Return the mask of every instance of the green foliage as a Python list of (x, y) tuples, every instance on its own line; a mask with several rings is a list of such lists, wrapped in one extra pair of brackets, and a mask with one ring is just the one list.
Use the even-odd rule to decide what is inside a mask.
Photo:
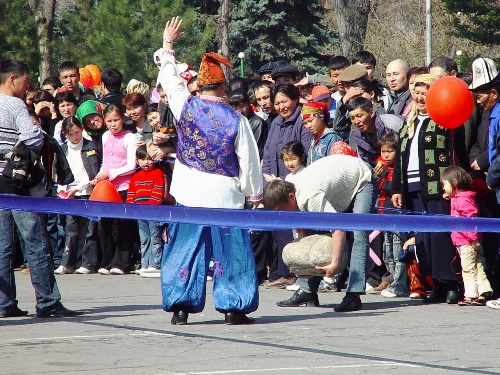
[(187, 30), (188, 37), (182, 38), (176, 45), (176, 51), (178, 59), (193, 64), (197, 63), (204, 50), (204, 44), (211, 36), (204, 35), (205, 30), (201, 29), (196, 14), (192, 8), (186, 8), (181, 0), (113, 0), (99, 1), (77, 0), (75, 9), (70, 9), (60, 16), (63, 21), (58, 24), (58, 37), (55, 42), (56, 54), (56, 61), (72, 60), (82, 67), (88, 64), (96, 64), (102, 69), (113, 67), (121, 71), (124, 76), (124, 83), (133, 78), (141, 80), (149, 84), (155, 83), (158, 71), (152, 60), (153, 52), (162, 46), (162, 36), (166, 21), (176, 15), (182, 15), (184, 30)]
[(284, 60), (297, 66), (299, 70), (313, 72), (326, 72), (326, 65), (329, 57), (324, 52), (328, 44), (337, 43), (338, 39), (334, 32), (328, 27), (321, 24), (325, 10), (319, 1), (297, 0), (284, 1), (280, 0), (239, 0), (233, 7), (230, 31), (231, 50), (235, 56), (232, 60), (236, 59), (238, 52), (242, 51), (246, 54), (245, 63), (247, 76), (254, 73), (267, 61), (273, 61)]
[(38, 68), (40, 57), (38, 49), (36, 27), (34, 19), (34, 15), (28, 5), (27, 1), (0, 0), (0, 35), (0, 59), (10, 58), (23, 61), (27, 63), (34, 80), (38, 74)]
[(456, 36), (468, 39), (478, 43), (490, 45), (496, 45), (500, 44), (500, 4), (498, 1), (486, 0), (442, 0), (447, 11), (452, 18)]

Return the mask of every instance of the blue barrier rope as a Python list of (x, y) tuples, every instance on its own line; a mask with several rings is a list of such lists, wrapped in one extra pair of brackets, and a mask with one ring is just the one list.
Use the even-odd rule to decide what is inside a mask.
[(159, 206), (135, 204), (110, 203), (82, 200), (65, 200), (53, 198), (39, 198), (0, 194), (0, 209), (6, 209), (47, 213), (65, 214), (81, 216), (96, 220), (103, 218), (137, 219), (173, 223), (184, 223), (228, 227), (237, 227), (258, 230), (277, 230), (298, 228), (322, 230), (376, 230), (396, 232), (444, 232), (457, 231), (500, 232), (500, 219), (492, 218), (460, 218), (441, 215), (394, 215), (372, 214), (332, 213), (320, 213), (258, 210), (214, 209), (170, 206)]

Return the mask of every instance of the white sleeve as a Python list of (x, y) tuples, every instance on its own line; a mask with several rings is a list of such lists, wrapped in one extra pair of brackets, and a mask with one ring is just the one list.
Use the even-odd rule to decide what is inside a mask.
[(135, 136), (131, 133), (125, 135), (124, 140), (124, 145), (127, 151), (127, 161), (125, 165), (119, 168), (108, 171), (109, 175), (109, 179), (110, 181), (114, 179), (119, 175), (124, 175), (131, 174), (135, 172), (136, 160), (136, 141)]
[(263, 184), (262, 172), (260, 162), (257, 145), (249, 124), (247, 118), (242, 115), (241, 114), (238, 123), (238, 134), (235, 141), (235, 152), (237, 155), (240, 168), (239, 174), (240, 186), (242, 193), (251, 201), (258, 201), (262, 198)]
[(175, 118), (179, 120), (184, 104), (191, 94), (187, 88), (186, 82), (180, 77), (175, 58), (175, 54), (173, 50), (166, 50), (162, 49), (160, 53), (161, 69), (158, 75), (158, 81), (162, 86), (168, 97), (169, 105)]

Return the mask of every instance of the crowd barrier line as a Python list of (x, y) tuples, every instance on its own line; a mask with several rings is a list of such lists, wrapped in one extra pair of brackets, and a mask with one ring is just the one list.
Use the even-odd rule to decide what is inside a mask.
[(284, 211), (250, 210), (199, 208), (159, 205), (150, 205), (96, 202), (98, 201), (49, 198), (40, 198), (0, 194), (0, 209), (6, 209), (44, 213), (68, 214), (86, 217), (93, 220), (105, 218), (137, 219), (173, 223), (185, 223), (211, 226), (236, 227), (257, 230), (280, 230), (297, 228), (321, 230), (376, 230), (396, 232), (439, 232), (462, 231), (487, 232), (500, 232), (500, 219), (494, 218), (460, 218), (443, 215), (371, 214), (297, 212)]

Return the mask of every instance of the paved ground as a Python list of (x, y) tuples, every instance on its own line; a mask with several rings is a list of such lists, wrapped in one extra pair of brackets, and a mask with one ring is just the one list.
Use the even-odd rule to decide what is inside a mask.
[(426, 305), (405, 298), (387, 299), (381, 296), (363, 296), (363, 311), (343, 314), (333, 312), (333, 304), (339, 303), (344, 293), (326, 293), (320, 295), (321, 308), (277, 308), (275, 302), (289, 297), (292, 292), (261, 289), (259, 310), (251, 315), (257, 319), (253, 326), (225, 326), (222, 315), (214, 311), (210, 295), (204, 313), (191, 316), (187, 326), (170, 326), (170, 315), (160, 309), (159, 279), (142, 279), (138, 276), (62, 275), (57, 277), (65, 305), (69, 308), (83, 310), (87, 313), (77, 319), (39, 319), (34, 316), (34, 294), (27, 275), (16, 272), (20, 307), (31, 311), (29, 317), (14, 319), (0, 319), (0, 374), (152, 374), (157, 375), (178, 374), (388, 374), (500, 374), (500, 347), (499, 332), (500, 312), (484, 307), (463, 307), (444, 305)]

